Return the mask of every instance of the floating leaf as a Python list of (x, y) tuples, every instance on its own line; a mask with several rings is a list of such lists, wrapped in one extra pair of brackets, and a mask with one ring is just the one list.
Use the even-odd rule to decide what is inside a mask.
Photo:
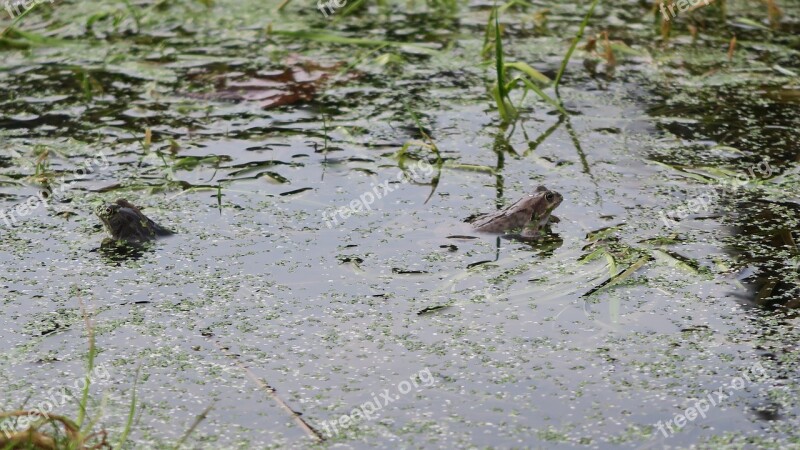
[(410, 270), (398, 268), (392, 268), (392, 272), (396, 274), (426, 274), (430, 272), (419, 270)]
[(449, 161), (442, 166), (449, 169), (462, 170), (473, 171), (484, 172), (495, 175), (495, 169), (491, 167), (482, 165), (471, 164), (455, 163)]
[(278, 195), (282, 196), (286, 196), (295, 195), (309, 190), (313, 190), (313, 188), (307, 187), (303, 188), (281, 193)]
[(446, 309), (450, 308), (452, 305), (447, 304), (449, 305), (438, 305), (424, 308), (417, 313), (417, 315), (424, 315), (429, 314)]
[[(247, 101), (258, 102), (262, 108), (266, 109), (289, 105), (313, 100), (318, 90), (335, 74), (339, 71), (341, 64), (324, 65), (311, 61), (294, 58), (287, 61), (288, 68), (267, 73), (260, 73), (253, 75), (245, 75), (233, 80), (229, 80), (226, 75), (219, 76), (216, 83), (225, 85), (213, 92), (201, 93), (183, 93), (187, 97), (206, 100), (233, 101)], [(208, 74), (202, 73), (194, 76), (205, 85), (208, 81)], [(350, 77), (356, 77), (356, 73), (351, 71)]]
[(270, 171), (267, 171), (259, 173), (258, 177), (261, 178), (268, 178), (282, 184), (288, 183), (291, 181), (290, 180), (279, 174), (275, 172)]
[(266, 160), (268, 161), (251, 162), (242, 164), (238, 164), (226, 167), (224, 168), (237, 168), (241, 170), (232, 171), (229, 175), (231, 176), (235, 176), (259, 170), (264, 168), (273, 167), (277, 165), (296, 165), (296, 163), (289, 163), (278, 160)]
[(757, 28), (766, 31), (771, 31), (769, 27), (766, 26), (751, 19), (741, 17), (735, 19), (734, 22), (745, 25)]

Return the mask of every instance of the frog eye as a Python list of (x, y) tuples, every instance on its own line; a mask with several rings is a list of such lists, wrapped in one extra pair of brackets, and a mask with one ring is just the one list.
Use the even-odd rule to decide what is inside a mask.
[(554, 196), (553, 192), (547, 192), (545, 196), (545, 197), (548, 202), (552, 202), (554, 200)]
[(105, 207), (104, 211), (106, 215), (110, 215), (112, 214), (112, 210), (109, 206)]

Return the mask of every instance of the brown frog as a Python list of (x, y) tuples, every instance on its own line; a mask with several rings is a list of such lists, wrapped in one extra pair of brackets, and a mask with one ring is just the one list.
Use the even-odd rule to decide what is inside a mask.
[(102, 204), (95, 208), (95, 213), (102, 222), (106, 230), (112, 239), (116, 241), (123, 241), (137, 243), (149, 241), (161, 236), (167, 236), (173, 234), (173, 232), (160, 226), (143, 214), (140, 209), (124, 199), (118, 199), (114, 204)]
[(523, 229), (521, 236), (528, 238), (536, 238), (543, 227), (549, 223), (559, 222), (557, 217), (551, 215), (552, 211), (556, 209), (563, 200), (563, 196), (556, 191), (550, 190), (543, 186), (539, 186), (534, 193), (521, 199), (509, 206), (493, 213), (483, 214), (467, 220), (478, 231), (496, 233), (507, 232), (517, 229)]

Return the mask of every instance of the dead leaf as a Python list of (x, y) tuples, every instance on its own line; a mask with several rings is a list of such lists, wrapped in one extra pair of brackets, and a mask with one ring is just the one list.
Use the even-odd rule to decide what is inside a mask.
[[(325, 65), (291, 56), (286, 62), (287, 68), (270, 71), (263, 71), (252, 74), (235, 74), (232, 81), (230, 73), (217, 75), (212, 81), (216, 88), (213, 92), (205, 93), (187, 93), (189, 97), (209, 100), (238, 101), (258, 102), (263, 109), (272, 108), (311, 101), (319, 90), (337, 73), (340, 68), (341, 64)], [(207, 82), (208, 74), (202, 74), (195, 77)], [(351, 79), (356, 76), (353, 72), (347, 75)]]

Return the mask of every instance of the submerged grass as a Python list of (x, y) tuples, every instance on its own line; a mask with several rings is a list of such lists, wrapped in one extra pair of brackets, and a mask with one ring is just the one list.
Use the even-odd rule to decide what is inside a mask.
[[(430, 183), (432, 187), (430, 192), (424, 203), (429, 201), (437, 189), (441, 176), (441, 170), (444, 163), (440, 150), (432, 138), (426, 133), (418, 116), (410, 106), (404, 102), (405, 108), (414, 121), (420, 134), (427, 142), (417, 143), (422, 147), (430, 149), (436, 157), (435, 165), (437, 169), (437, 173), (432, 179)], [(407, 142), (396, 155), (399, 167), (405, 172), (406, 170), (404, 163), (405, 155), (408, 150), (415, 142)]]

